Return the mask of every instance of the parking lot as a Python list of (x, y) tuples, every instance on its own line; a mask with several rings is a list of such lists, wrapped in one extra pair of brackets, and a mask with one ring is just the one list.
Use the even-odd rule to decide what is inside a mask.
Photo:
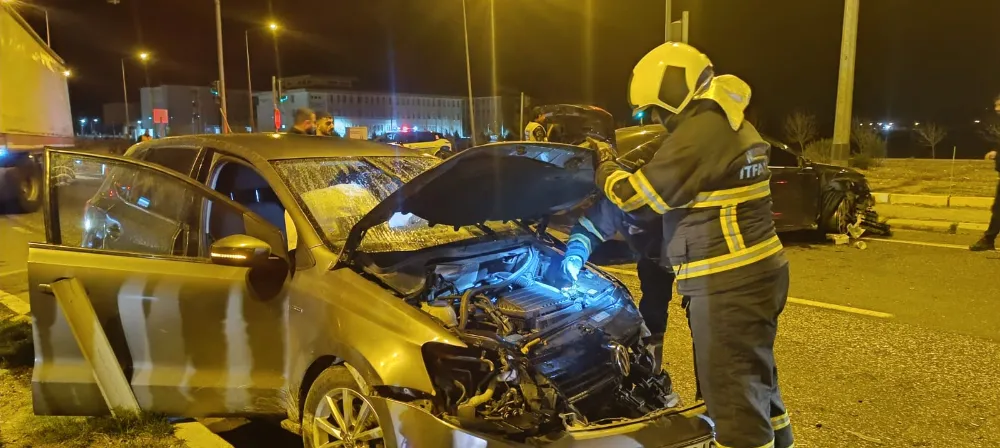
[[(782, 317), (776, 349), (783, 386), (800, 447), (991, 447), (1000, 428), (1000, 417), (994, 413), (1000, 400), (1000, 380), (995, 373), (995, 363), (1000, 357), (1000, 314), (995, 312), (1000, 290), (996, 277), (1000, 269), (1000, 253), (973, 254), (963, 248), (974, 236), (899, 231), (889, 240), (867, 240), (867, 249), (818, 241), (807, 234), (784, 235), (792, 272), (791, 299)], [(27, 242), (44, 240), (42, 217), (38, 214), (0, 216), (0, 290), (25, 298)], [(677, 388), (686, 401), (694, 395), (690, 340), (678, 299), (673, 301), (665, 352)], [(243, 426), (216, 425), (231, 430), (224, 435), (236, 446), (250, 446), (266, 434), (277, 445), (294, 445), (297, 440), (256, 421)], [(638, 294), (634, 265), (614, 265), (609, 269)]]

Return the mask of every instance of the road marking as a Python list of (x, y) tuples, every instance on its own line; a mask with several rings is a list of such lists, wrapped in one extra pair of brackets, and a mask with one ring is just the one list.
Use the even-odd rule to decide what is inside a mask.
[(30, 304), (17, 296), (8, 293), (0, 289), (0, 305), (5, 306), (13, 312), (19, 315), (27, 315), (30, 311)]
[(788, 302), (801, 305), (810, 306), (846, 312), (856, 314), (880, 318), (889, 319), (895, 317), (892, 314), (864, 309), (827, 303), (789, 297)]
[[(841, 305), (837, 305), (824, 302), (820, 302), (803, 299), (789, 297), (788, 302), (800, 305), (829, 309), (855, 314), (887, 319), (894, 318), (893, 314)], [(638, 275), (636, 271), (616, 268), (602, 267), (603, 271), (625, 275), (636, 276)]]
[(892, 243), (914, 245), (932, 247), (948, 248), (953, 249), (968, 250), (968, 246), (940, 243), (936, 243), (915, 241), (901, 240), (877, 238), (868, 238), (867, 241), (873, 241), (888, 242)]

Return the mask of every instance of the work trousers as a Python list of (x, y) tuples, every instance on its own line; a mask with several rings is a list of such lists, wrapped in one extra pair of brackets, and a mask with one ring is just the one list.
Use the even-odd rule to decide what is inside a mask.
[[(639, 304), (639, 310), (649, 330), (654, 336), (658, 335), (661, 339), (667, 328), (668, 312), (668, 306), (671, 300), (673, 293), (674, 274), (670, 269), (662, 267), (658, 262), (646, 257), (640, 257), (637, 266), (637, 273), (640, 283), (640, 288), (642, 292), (642, 298)], [(662, 340), (657, 342), (662, 344)]]
[(781, 397), (773, 350), (778, 318), (786, 304), (789, 282), (789, 270), (787, 264), (768, 275), (751, 283), (701, 296), (690, 296), (687, 308), (694, 346), (696, 373), (699, 390), (707, 406), (708, 415), (715, 422), (716, 440), (719, 448), (790, 448), (793, 444), (793, 436), (788, 414)]
[(987, 229), (985, 235), (988, 239), (995, 240), (1000, 233), (1000, 182), (998, 182), (995, 198), (991, 209), (992, 215)]

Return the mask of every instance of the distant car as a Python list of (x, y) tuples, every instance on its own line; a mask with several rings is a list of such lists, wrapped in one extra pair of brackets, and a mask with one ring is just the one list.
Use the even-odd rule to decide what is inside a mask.
[[(873, 208), (875, 202), (866, 179), (863, 174), (853, 169), (810, 161), (780, 141), (764, 136), (771, 147), (769, 166), (771, 173), (772, 210), (777, 231), (788, 231), (808, 229), (818, 229), (824, 233), (848, 234), (848, 225), (863, 224), (868, 230), (883, 234), (889, 230), (884, 224), (880, 224)], [(631, 163), (639, 163), (643, 159), (648, 159), (662, 144), (667, 134), (662, 125), (631, 126), (616, 130), (616, 140), (619, 159)]]
[[(305, 446), (423, 447), (640, 446), (707, 448), (715, 445), (703, 403), (678, 406), (645, 344), (642, 318), (625, 285), (590, 264), (570, 286), (558, 272), (561, 245), (529, 224), (576, 205), (594, 190), (593, 151), (565, 144), (511, 142), (474, 147), (442, 161), (405, 149), (365, 141), (276, 134), (234, 135), (170, 137), (134, 146), (122, 157), (49, 150), (46, 165), (103, 174), (103, 179), (49, 171), (44, 208), (47, 241), (28, 247), (35, 358), (32, 382), (34, 412), (44, 415), (101, 415), (110, 412), (94, 375), (93, 362), (121, 371), (143, 411), (174, 416), (255, 416), (287, 418), (282, 426), (301, 432)], [(105, 334), (117, 361), (86, 358), (55, 296), (92, 304), (95, 321), (88, 320), (88, 347)], [(63, 280), (73, 278), (83, 287), (66, 289)]]
[(427, 131), (410, 131), (390, 132), (376, 138), (375, 141), (404, 147), (416, 150), (422, 153), (444, 159), (454, 155), (454, 147), (453, 143), (446, 139), (439, 133)]

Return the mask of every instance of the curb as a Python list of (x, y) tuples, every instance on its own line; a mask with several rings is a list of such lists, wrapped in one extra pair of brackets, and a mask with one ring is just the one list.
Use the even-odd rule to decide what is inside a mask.
[(947, 207), (962, 208), (991, 209), (995, 198), (985, 197), (934, 195), (899, 194), (883, 193), (871, 193), (877, 203), (904, 205), (915, 205), (931, 207)]
[[(211, 432), (204, 424), (196, 421), (186, 421), (172, 424), (174, 431), (174, 437), (183, 442), (185, 446), (192, 448), (232, 448), (234, 447), (216, 434)], [(9, 309), (18, 316), (14, 319), (29, 319), (30, 305), (18, 296), (0, 290), (0, 305)]]
[(985, 231), (988, 225), (979, 223), (970, 223), (939, 221), (904, 219), (888, 219), (884, 222), (894, 229), (911, 230), (953, 234), (964, 232), (976, 233)]

